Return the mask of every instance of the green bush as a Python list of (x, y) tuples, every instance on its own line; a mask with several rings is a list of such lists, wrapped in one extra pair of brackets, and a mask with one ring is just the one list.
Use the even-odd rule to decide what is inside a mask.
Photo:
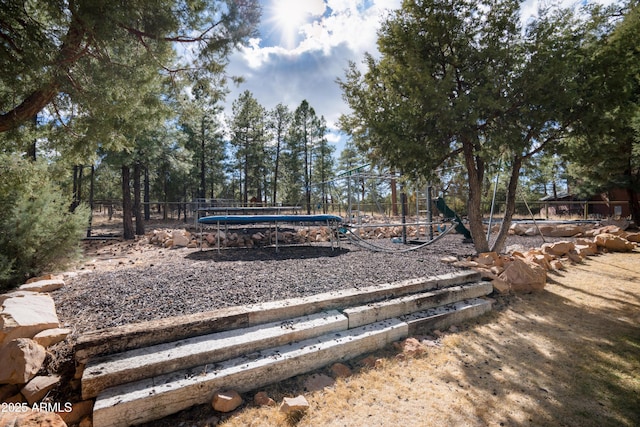
[(56, 184), (44, 163), (25, 160), (18, 156), (0, 154), (0, 289), (8, 289), (23, 283), (27, 279), (63, 266), (79, 253), (79, 243), (88, 224), (89, 212), (87, 207), (81, 206), (72, 213), (68, 212), (71, 201)]

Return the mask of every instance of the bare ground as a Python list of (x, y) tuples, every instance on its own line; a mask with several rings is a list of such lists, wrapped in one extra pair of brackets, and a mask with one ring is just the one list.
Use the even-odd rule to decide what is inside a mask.
[[(417, 358), (399, 360), (392, 349), (380, 352), (381, 367), (369, 371), (352, 362), (356, 374), (325, 391), (307, 395), (312, 406), (301, 420), (286, 419), (274, 408), (253, 408), (250, 393), (243, 397), (248, 403), (230, 417), (201, 406), (152, 424), (156, 426), (207, 426), (226, 420), (229, 426), (261, 425), (389, 425), (400, 422), (423, 426), (440, 425), (640, 425), (640, 315), (640, 264), (636, 253), (598, 256), (561, 274), (550, 275), (549, 284), (543, 293), (498, 298), (493, 313), (441, 337), (426, 337), (430, 351)], [(69, 363), (73, 341), (83, 331), (240, 304), (306, 295), (333, 289), (375, 284), (448, 272), (454, 268), (439, 261), (445, 255), (464, 257), (473, 254), (473, 246), (463, 243), (460, 235), (453, 235), (429, 247), (401, 255), (374, 253), (344, 243), (339, 250), (315, 246), (274, 249), (232, 250), (163, 249), (138, 242), (97, 240), (86, 243), (86, 260), (76, 276), (67, 280), (67, 287), (53, 293), (61, 321), (75, 331), (66, 346), (55, 347), (50, 367), (73, 373)], [(301, 378), (295, 378), (267, 389), (275, 400), (302, 393)], [(511, 238), (508, 244), (519, 244), (527, 248), (541, 245), (541, 238)], [(74, 398), (69, 387), (59, 391), (59, 399)]]

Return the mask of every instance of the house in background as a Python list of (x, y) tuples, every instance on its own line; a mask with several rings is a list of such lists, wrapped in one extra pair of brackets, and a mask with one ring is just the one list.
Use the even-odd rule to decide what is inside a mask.
[(631, 216), (630, 204), (628, 192), (624, 189), (620, 188), (616, 188), (591, 196), (587, 200), (578, 198), (570, 193), (564, 192), (557, 193), (556, 197), (549, 195), (539, 199), (542, 205), (540, 211), (540, 217), (547, 218), (556, 216), (580, 216), (585, 219), (590, 218), (626, 218)]
[(604, 217), (625, 218), (631, 216), (630, 203), (629, 195), (626, 189), (619, 188), (615, 188), (608, 191), (592, 196), (589, 200), (589, 214), (598, 217)]

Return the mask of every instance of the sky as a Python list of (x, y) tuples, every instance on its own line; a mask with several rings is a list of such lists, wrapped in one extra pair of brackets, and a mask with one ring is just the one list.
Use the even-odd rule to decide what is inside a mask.
[[(231, 75), (244, 77), (245, 82), (238, 86), (233, 86), (227, 98), (226, 115), (231, 116), (231, 104), (244, 90), (249, 90), (261, 105), (270, 111), (279, 103), (287, 105), (292, 112), (303, 100), (307, 100), (318, 116), (324, 116), (328, 126), (327, 141), (336, 145), (336, 156), (344, 147), (347, 137), (339, 131), (336, 124), (340, 115), (349, 113), (336, 80), (344, 77), (349, 60), (361, 64), (366, 51), (376, 56), (377, 31), (385, 14), (400, 7), (402, 0), (261, 0), (263, 13), (258, 37), (251, 39), (249, 44), (232, 55), (228, 69)], [(538, 7), (538, 0), (526, 0), (522, 6), (522, 16), (524, 22), (534, 15)]]
[(336, 155), (344, 146), (346, 138), (337, 128), (336, 123), (340, 114), (348, 113), (348, 108), (344, 102), (336, 79), (344, 77), (349, 61), (361, 62), (365, 52), (376, 53), (377, 30), (386, 11), (399, 8), (401, 0), (262, 0), (263, 13), (258, 37), (251, 40), (248, 47), (242, 48), (231, 57), (228, 69), (229, 74), (243, 77), (246, 81), (238, 86), (231, 87), (231, 92), (227, 97), (226, 115), (231, 116), (231, 104), (244, 90), (249, 90), (262, 106), (270, 110), (280, 103), (287, 105), (292, 112), (303, 100), (307, 100), (318, 116), (324, 116), (328, 126), (327, 140), (337, 146)]

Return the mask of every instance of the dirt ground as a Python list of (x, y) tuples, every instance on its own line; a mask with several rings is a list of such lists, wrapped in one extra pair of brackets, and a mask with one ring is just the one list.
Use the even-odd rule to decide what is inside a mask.
[(247, 403), (230, 417), (215, 413), (208, 407), (195, 408), (163, 421), (176, 426), (201, 426), (221, 424), (227, 427), (246, 426), (388, 426), (392, 425), (441, 426), (640, 426), (640, 252), (601, 255), (549, 277), (549, 283), (543, 292), (497, 299), (494, 312), (438, 336), (425, 337), (426, 351), (423, 355), (407, 358), (398, 357), (397, 350), (388, 349), (377, 354), (379, 366), (373, 369), (363, 367), (353, 361), (354, 375), (320, 392), (303, 393), (304, 376), (264, 389), (276, 402), (287, 396), (304, 394), (311, 404), (309, 410), (301, 417), (286, 417), (275, 407), (256, 408), (251, 402), (253, 394), (243, 396)]

